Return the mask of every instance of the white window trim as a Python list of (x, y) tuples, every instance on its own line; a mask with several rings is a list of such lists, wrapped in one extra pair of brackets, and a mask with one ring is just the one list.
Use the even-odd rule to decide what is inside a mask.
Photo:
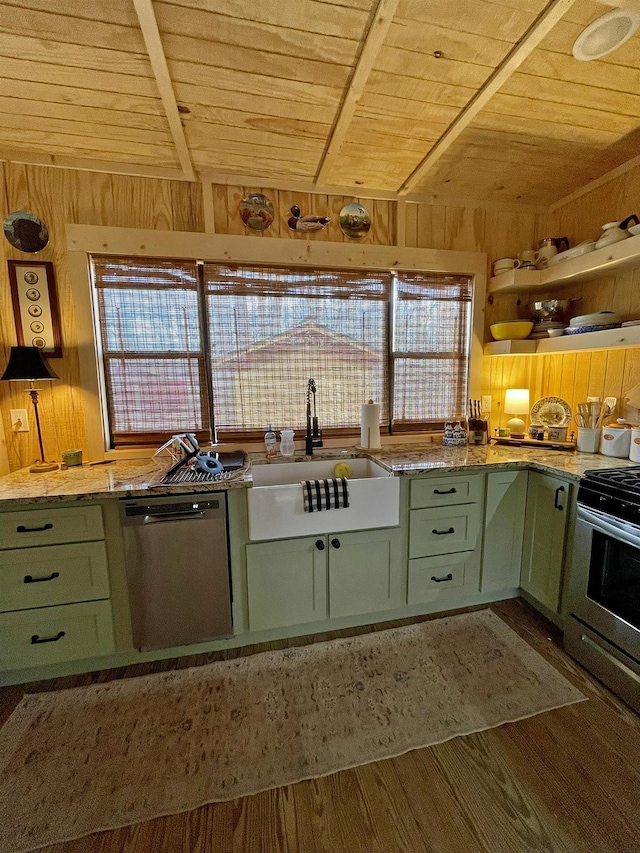
[[(487, 257), (485, 253), (397, 247), (369, 244), (339, 243), (277, 238), (255, 239), (245, 236), (137, 229), (66, 224), (67, 248), (76, 320), (76, 331), (89, 458), (94, 460), (136, 458), (150, 454), (136, 449), (109, 450), (102, 401), (102, 379), (98, 358), (99, 343), (94, 332), (93, 301), (89, 256), (93, 254), (175, 258), (179, 259), (298, 266), (419, 271), (473, 276), (474, 292), (469, 370), (469, 397), (479, 397), (484, 328), (484, 312), (487, 277)], [(398, 442), (398, 436), (391, 436), (389, 443)]]

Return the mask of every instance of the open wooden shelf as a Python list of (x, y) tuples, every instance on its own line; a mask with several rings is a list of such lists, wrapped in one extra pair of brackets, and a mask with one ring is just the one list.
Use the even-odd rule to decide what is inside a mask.
[(560, 262), (543, 270), (511, 270), (489, 279), (488, 294), (528, 292), (547, 289), (551, 286), (569, 284), (582, 280), (595, 279), (609, 274), (617, 269), (629, 266), (640, 266), (640, 235), (636, 235), (573, 259)]
[(484, 349), (484, 355), (545, 354), (630, 347), (640, 345), (640, 325), (620, 328), (535, 340), (498, 341), (485, 344)]

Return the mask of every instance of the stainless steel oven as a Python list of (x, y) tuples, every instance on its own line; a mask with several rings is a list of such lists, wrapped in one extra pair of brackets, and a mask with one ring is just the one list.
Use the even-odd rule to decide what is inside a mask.
[(640, 467), (588, 472), (579, 488), (575, 539), (568, 598), (569, 609), (565, 630), (565, 647), (567, 651), (636, 710), (640, 712)]

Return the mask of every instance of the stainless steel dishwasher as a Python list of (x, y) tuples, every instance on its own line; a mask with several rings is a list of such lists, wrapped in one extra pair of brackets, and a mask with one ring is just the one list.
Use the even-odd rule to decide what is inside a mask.
[(226, 493), (214, 492), (201, 495), (134, 499), (122, 501), (120, 514), (124, 541), (134, 646), (141, 650), (179, 646), (230, 635), (232, 631), (231, 594), (228, 557)]

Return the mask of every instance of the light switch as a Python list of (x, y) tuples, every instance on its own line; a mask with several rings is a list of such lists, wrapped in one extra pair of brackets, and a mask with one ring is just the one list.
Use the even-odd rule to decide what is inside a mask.
[(492, 408), (492, 399), (491, 395), (483, 395), (481, 399), (481, 409), (483, 413), (490, 413)]
[(10, 415), (13, 432), (29, 432), (29, 426), (26, 409), (10, 409)]

